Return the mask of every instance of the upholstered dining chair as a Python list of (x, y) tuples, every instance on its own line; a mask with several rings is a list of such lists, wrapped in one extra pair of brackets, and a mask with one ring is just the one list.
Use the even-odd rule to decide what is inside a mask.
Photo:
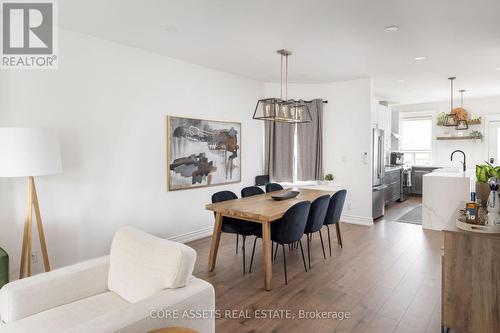
[(327, 226), (330, 257), (332, 255), (330, 233), (329, 225), (335, 225), (336, 229), (337, 237), (338, 242), (341, 248), (343, 247), (342, 238), (340, 228), (340, 219), (347, 194), (347, 190), (343, 189), (344, 190), (337, 191), (331, 198), (329, 203), (328, 210), (326, 215), (324, 224)]
[[(222, 221), (221, 231), (226, 233), (237, 234), (237, 241), (236, 246), (238, 249), (238, 236), (241, 235), (243, 239), (242, 243), (243, 265), (243, 274), (247, 273), (246, 272), (246, 264), (245, 245), (246, 237), (253, 235), (257, 232), (257, 229), (261, 231), (261, 225), (257, 223), (239, 220), (239, 219), (227, 217), (223, 217), (223, 223)], [(224, 201), (238, 199), (237, 195), (230, 191), (221, 191), (212, 195), (212, 203), (222, 202)]]
[[(276, 252), (280, 244), (282, 247), (285, 278), (285, 284), (288, 284), (287, 275), (286, 254), (285, 245), (291, 245), (299, 242), (304, 268), (307, 273), (307, 267), (301, 240), (304, 232), (311, 204), (310, 201), (304, 201), (297, 203), (288, 209), (280, 220), (276, 221), (271, 224), (271, 240), (276, 243)], [(251, 272), (255, 250), (255, 246), (256, 242), (254, 240), (254, 243), (250, 265), (249, 272)], [(261, 232), (257, 232), (256, 236), (260, 238), (262, 237)]]
[(324, 259), (326, 259), (324, 244), (322, 235), (321, 230), (324, 225), (325, 219), (329, 205), (330, 199), (330, 195), (325, 195), (317, 198), (312, 202), (304, 232), (306, 234), (307, 238), (308, 261), (309, 269), (311, 269), (311, 256), (310, 243), (311, 243), (313, 234), (318, 232), (320, 236), (321, 243), (323, 255)]
[(260, 187), (256, 186), (248, 186), (250, 187), (246, 187), (241, 190), (241, 196), (244, 197), (249, 197), (255, 195), (264, 194), (265, 192)]
[(269, 183), (265, 185), (266, 191), (266, 193), (268, 193), (276, 191), (283, 190), (283, 188), (280, 184), (276, 183)]

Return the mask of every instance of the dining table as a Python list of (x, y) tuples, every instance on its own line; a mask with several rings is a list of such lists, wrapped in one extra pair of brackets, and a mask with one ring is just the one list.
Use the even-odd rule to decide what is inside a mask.
[[(210, 252), (208, 260), (208, 270), (212, 272), (215, 268), (217, 256), (221, 235), (221, 228), (224, 217), (236, 218), (243, 221), (260, 223), (262, 227), (263, 257), (264, 267), (264, 288), (268, 291), (272, 290), (272, 261), (271, 224), (283, 217), (286, 211), (298, 202), (307, 201), (312, 201), (321, 196), (326, 195), (333, 195), (336, 191), (330, 191), (314, 189), (298, 188), (291, 188), (283, 190), (215, 203), (205, 205), (206, 209), (215, 212), (215, 222), (211, 242)], [(271, 197), (292, 190), (300, 192), (296, 197), (278, 201)]]

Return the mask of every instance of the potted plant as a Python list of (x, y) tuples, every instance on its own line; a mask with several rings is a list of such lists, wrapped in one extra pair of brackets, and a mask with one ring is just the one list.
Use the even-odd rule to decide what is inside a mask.
[(487, 182), (489, 178), (494, 177), (500, 178), (500, 166), (495, 167), (490, 164), (487, 161), (485, 165), (476, 165), (476, 192), (478, 204), (483, 207), (486, 206), (490, 191), (490, 188)]
[(330, 173), (325, 175), (324, 179), (326, 183), (326, 184), (330, 185), (333, 184), (334, 180), (334, 178), (333, 174)]
[(479, 131), (475, 130), (471, 132), (470, 135), (473, 139), (474, 141), (479, 140), (481, 140), (481, 142), (483, 138), (483, 134)]

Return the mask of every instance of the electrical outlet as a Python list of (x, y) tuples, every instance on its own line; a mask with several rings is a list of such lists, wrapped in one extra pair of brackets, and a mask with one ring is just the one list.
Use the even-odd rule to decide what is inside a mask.
[(38, 262), (38, 250), (33, 250), (31, 254), (31, 258), (32, 264), (37, 264)]

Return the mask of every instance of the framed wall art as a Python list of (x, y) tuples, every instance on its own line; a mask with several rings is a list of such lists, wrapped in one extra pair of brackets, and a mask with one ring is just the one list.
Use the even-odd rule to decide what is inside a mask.
[(235, 183), (241, 181), (241, 123), (200, 119), (172, 116), (167, 116), (167, 178), (169, 191)]

